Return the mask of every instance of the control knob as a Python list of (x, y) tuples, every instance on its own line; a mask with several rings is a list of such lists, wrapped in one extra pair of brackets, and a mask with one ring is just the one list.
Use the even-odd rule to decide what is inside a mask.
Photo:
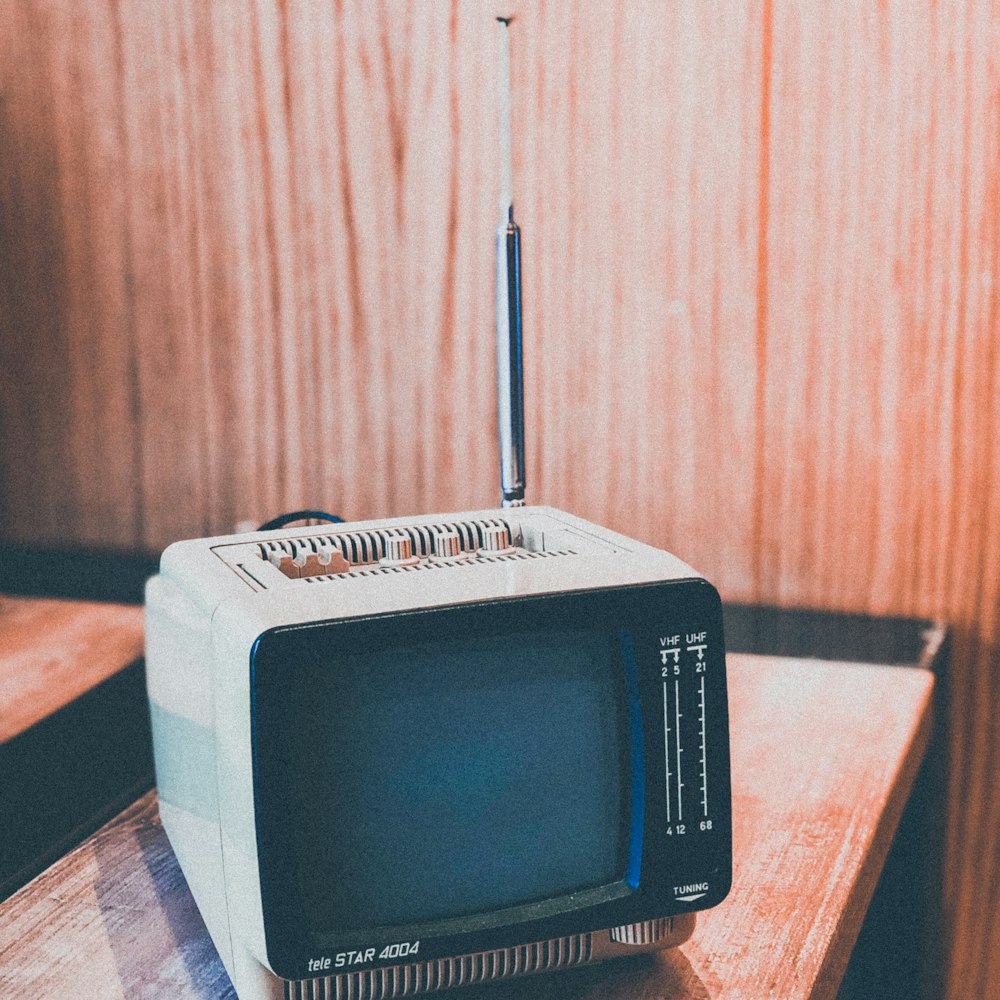
[(384, 539), (384, 555), (379, 564), (389, 566), (403, 566), (416, 564), (420, 560), (413, 556), (411, 537), (402, 533), (386, 535)]
[(452, 559), (464, 554), (460, 535), (456, 530), (438, 531), (434, 536), (434, 553), (436, 557)]
[(619, 944), (640, 946), (652, 944), (661, 940), (670, 933), (670, 918), (660, 918), (616, 927), (610, 930), (611, 940)]
[(509, 532), (506, 525), (500, 524), (484, 526), (482, 533), (482, 544), (479, 551), (493, 555), (504, 554), (513, 551)]

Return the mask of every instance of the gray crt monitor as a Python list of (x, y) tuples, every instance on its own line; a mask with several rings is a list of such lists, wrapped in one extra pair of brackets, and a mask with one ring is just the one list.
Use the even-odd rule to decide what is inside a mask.
[(522, 508), (249, 534), (183, 542), (170, 547), (147, 591), (147, 666), (161, 820), (240, 999), (403, 996), (566, 967), (680, 943), (692, 932), (695, 912), (723, 900), (731, 880), (731, 818), (727, 705), (721, 607), (716, 589), (674, 557), (557, 510)]

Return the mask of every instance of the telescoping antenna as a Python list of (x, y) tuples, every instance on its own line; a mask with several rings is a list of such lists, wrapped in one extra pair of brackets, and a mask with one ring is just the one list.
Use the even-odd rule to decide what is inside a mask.
[(520, 231), (514, 220), (512, 181), (512, 147), (509, 28), (512, 17), (497, 17), (500, 26), (499, 53), (501, 216), (496, 238), (496, 322), (498, 378), (498, 415), (501, 470), (502, 507), (523, 507), (525, 490), (524, 457), (524, 410), (523, 399)]

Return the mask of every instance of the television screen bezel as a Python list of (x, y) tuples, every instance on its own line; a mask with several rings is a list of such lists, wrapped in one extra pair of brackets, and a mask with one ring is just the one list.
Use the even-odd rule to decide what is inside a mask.
[[(712, 744), (725, 740), (725, 773), (713, 776), (725, 801), (719, 830), (710, 840), (716, 861), (711, 893), (692, 904), (677, 903), (665, 890), (679, 877), (677, 864), (664, 857), (693, 850), (663, 837), (658, 815), (647, 807), (662, 786), (663, 716), (656, 712), (660, 668), (652, 669), (651, 637), (669, 627), (711, 630), (719, 639), (710, 652), (723, 694), (725, 681), (721, 605), (716, 589), (701, 578), (658, 583), (562, 592), (275, 627), (262, 633), (252, 647), (250, 662), (251, 724), (255, 815), (262, 908), (268, 965), (285, 979), (307, 978), (317, 957), (382, 951), (383, 945), (420, 940), (419, 960), (479, 952), (642, 921), (714, 905), (729, 891), (731, 850), (728, 757), (728, 720), (724, 713), (718, 718)], [(606, 629), (621, 637), (621, 664), (629, 717), (630, 802), (629, 859), (622, 879), (609, 884), (495, 911), (424, 923), (329, 934), (319, 933), (304, 923), (287, 814), (283, 804), (282, 739), (288, 725), (281, 693), (289, 682), (289, 664), (315, 658), (306, 650), (350, 633), (355, 642), (362, 634), (384, 643), (387, 629), (396, 637), (415, 632), (439, 637), (473, 631), (501, 636), (512, 631), (561, 630), (575, 627)], [(353, 971), (374, 965), (399, 964), (400, 958), (380, 961), (376, 958), (327, 971)], [(640, 644), (644, 670), (640, 668), (633, 645)]]

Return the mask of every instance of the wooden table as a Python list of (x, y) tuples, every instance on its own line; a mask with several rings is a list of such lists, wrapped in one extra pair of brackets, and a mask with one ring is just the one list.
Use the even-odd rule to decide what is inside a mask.
[[(929, 738), (933, 676), (923, 669), (744, 655), (729, 655), (734, 801), (734, 890), (722, 905), (701, 915), (693, 939), (671, 952), (465, 991), (458, 995), (494, 1000), (517, 997), (668, 998), (703, 1000), (710, 998), (833, 998)], [(234, 995), (157, 819), (155, 794), (150, 792), (0, 907), (0, 995), (129, 1000), (149, 998), (214, 1000)]]
[(150, 786), (152, 766), (141, 656), (143, 649), (143, 613), (141, 607), (91, 601), (0, 595), (0, 900), (20, 886)]
[(8, 742), (118, 672), (143, 653), (143, 608), (106, 603), (0, 596), (0, 744)]

